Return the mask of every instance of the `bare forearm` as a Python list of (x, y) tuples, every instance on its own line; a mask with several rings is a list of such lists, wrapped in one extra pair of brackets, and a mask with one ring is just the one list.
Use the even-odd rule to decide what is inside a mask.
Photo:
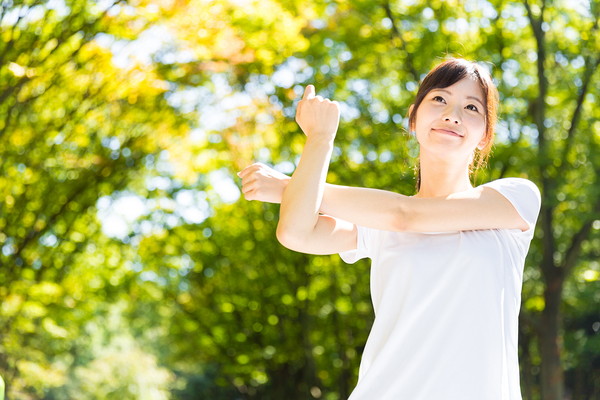
[(301, 236), (311, 234), (318, 222), (319, 209), (322, 202), (325, 185), (325, 181), (333, 147), (333, 142), (309, 138), (306, 143), (298, 166), (284, 191), (280, 211), (280, 219), (278, 229), (278, 234), (293, 231), (295, 235)]
[(401, 228), (403, 211), (405, 208), (407, 196), (383, 190), (326, 184), (322, 201), (320, 207), (322, 213), (351, 222), (355, 224), (372, 228), (384, 230), (398, 230)]
[[(475, 188), (445, 196), (426, 198), (410, 197), (391, 192), (374, 189), (326, 185), (321, 208), (322, 213), (359, 225), (382, 230), (424, 232), (483, 230), (488, 229), (513, 229), (528, 230), (530, 226), (507, 198), (492, 188), (482, 187)], [(535, 202), (535, 193), (531, 196)]]

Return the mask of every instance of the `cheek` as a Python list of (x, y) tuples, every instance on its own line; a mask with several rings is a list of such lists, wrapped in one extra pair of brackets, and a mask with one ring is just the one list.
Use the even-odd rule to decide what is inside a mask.
[(469, 125), (468, 126), (468, 127), (471, 132), (481, 132), (482, 135), (485, 135), (486, 125), (485, 119), (483, 117), (479, 116), (473, 116), (471, 115), (462, 120)]
[(415, 125), (410, 128), (413, 130), (419, 130), (419, 128), (425, 126), (430, 122), (432, 111), (426, 104), (422, 103), (418, 108), (415, 120)]
[(421, 113), (420, 112), (419, 117), (412, 128), (415, 137), (420, 144), (421, 140), (424, 134), (427, 130), (428, 125), (428, 120), (425, 114), (426, 113)]

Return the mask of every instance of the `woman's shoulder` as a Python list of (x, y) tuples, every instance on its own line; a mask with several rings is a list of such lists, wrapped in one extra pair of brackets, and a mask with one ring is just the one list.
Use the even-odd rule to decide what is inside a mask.
[(535, 183), (528, 179), (520, 177), (507, 177), (491, 181), (480, 186), (483, 187), (488, 187), (495, 190), (509, 200), (525, 220), (530, 222), (536, 220), (541, 206), (541, 194), (539, 188)]
[(505, 186), (528, 187), (536, 190), (539, 192), (537, 185), (531, 180), (526, 178), (520, 177), (504, 177), (484, 183), (479, 186)]
[(541, 198), (540, 190), (536, 184), (532, 181), (526, 178), (518, 177), (506, 177), (504, 178), (500, 178), (483, 184), (479, 187), (488, 187), (495, 189), (499, 191), (503, 194), (506, 192), (513, 192), (521, 193), (525, 195), (529, 194), (530, 195), (536, 198)]

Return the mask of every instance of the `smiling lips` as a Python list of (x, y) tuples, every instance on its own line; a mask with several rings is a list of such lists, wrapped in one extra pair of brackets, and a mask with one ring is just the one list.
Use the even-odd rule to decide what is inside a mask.
[(433, 130), (441, 133), (453, 136), (459, 137), (463, 137), (464, 136), (452, 130), (443, 128), (433, 128)]

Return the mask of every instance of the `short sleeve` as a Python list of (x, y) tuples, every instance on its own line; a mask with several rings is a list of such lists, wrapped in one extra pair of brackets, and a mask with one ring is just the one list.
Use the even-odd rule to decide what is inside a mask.
[(532, 237), (533, 235), (533, 230), (539, 214), (541, 205), (541, 198), (540, 191), (534, 183), (526, 179), (520, 178), (503, 178), (481, 185), (494, 189), (504, 196), (515, 208), (519, 214), (529, 225), (529, 229), (522, 233), (526, 233)]
[(356, 249), (340, 253), (339, 254), (343, 261), (349, 264), (352, 264), (361, 259), (366, 258), (371, 258), (372, 247), (371, 244), (373, 240), (373, 237), (376, 233), (376, 231), (372, 229), (357, 225), (357, 247)]

